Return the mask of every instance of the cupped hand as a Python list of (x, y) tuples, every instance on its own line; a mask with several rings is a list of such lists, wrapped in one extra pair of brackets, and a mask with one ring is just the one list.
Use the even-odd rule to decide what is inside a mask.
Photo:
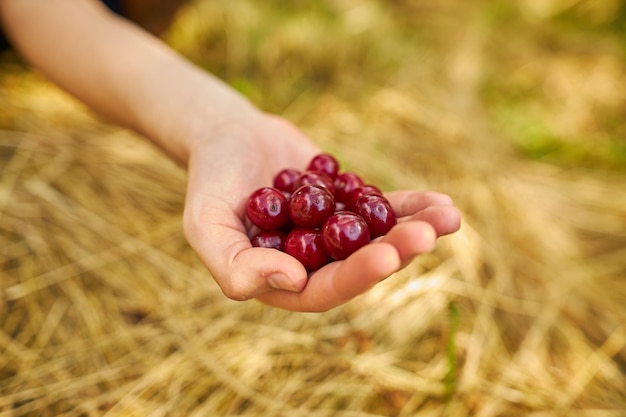
[(250, 238), (255, 228), (246, 220), (245, 203), (252, 190), (271, 184), (275, 174), (283, 168), (305, 168), (308, 163), (320, 150), (297, 129), (281, 118), (263, 115), (252, 125), (226, 126), (212, 133), (211, 138), (200, 142), (191, 150), (188, 166), (188, 185), (184, 216), (184, 229), (186, 237), (226, 296), (235, 300), (257, 299), (265, 303), (288, 310), (301, 311), (325, 311), (347, 302), (404, 267), (418, 255), (432, 250), (438, 237), (458, 230), (461, 216), (448, 196), (433, 192), (395, 191), (386, 195), (398, 217), (398, 224), (386, 235), (361, 248), (345, 260), (333, 262), (310, 274), (294, 257), (273, 249), (251, 247)]

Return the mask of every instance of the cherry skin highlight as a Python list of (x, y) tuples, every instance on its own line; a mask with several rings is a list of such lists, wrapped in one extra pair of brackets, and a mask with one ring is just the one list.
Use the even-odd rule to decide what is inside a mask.
[(348, 210), (347, 209), (346, 204), (336, 201), (334, 214), (336, 214), (340, 212)]
[(322, 241), (326, 250), (332, 259), (339, 260), (345, 259), (354, 252), (370, 242), (370, 234), (367, 224), (363, 218), (352, 212), (345, 211), (333, 215), (327, 219), (321, 229)]
[(291, 196), (289, 203), (289, 216), (292, 223), (297, 227), (312, 228), (316, 228), (321, 226), (327, 218), (333, 214), (335, 210), (335, 203), (333, 195), (325, 188), (314, 185), (303, 185), (296, 190)]
[(339, 170), (339, 163), (335, 157), (327, 153), (323, 153), (315, 156), (310, 162), (308, 166), (307, 170), (312, 171), (317, 171), (322, 172), (326, 174), (333, 180), (337, 175)]
[(288, 201), (284, 194), (278, 189), (271, 187), (263, 187), (253, 192), (248, 199), (246, 206), (246, 213), (251, 222), (262, 230), (270, 230), (277, 229), (284, 225), (289, 220), (288, 205)]
[(371, 240), (384, 235), (398, 222), (396, 216), (389, 202), (385, 197), (379, 195), (371, 194), (361, 196), (356, 202), (353, 207), (353, 211), (362, 217), (368, 225)]
[(304, 185), (315, 185), (323, 187), (327, 189), (333, 196), (335, 193), (335, 188), (333, 183), (333, 179), (326, 174), (322, 172), (318, 171), (304, 171), (294, 183), (294, 190)]
[(320, 232), (313, 229), (295, 228), (286, 237), (284, 251), (298, 260), (305, 268), (309, 272), (315, 271), (325, 265), (330, 259), (329, 255), (324, 249)]
[(273, 248), (282, 251), (284, 250), (284, 244), (286, 235), (283, 231), (277, 230), (273, 230), (271, 231), (262, 231), (253, 237), (251, 238), (251, 242), (254, 247)]

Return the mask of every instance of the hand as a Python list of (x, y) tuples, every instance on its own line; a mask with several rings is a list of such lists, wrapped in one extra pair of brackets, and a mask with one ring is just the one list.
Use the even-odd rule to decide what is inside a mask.
[(252, 227), (245, 215), (245, 203), (249, 194), (257, 188), (271, 184), (274, 175), (282, 168), (293, 167), (302, 169), (314, 155), (320, 152), (304, 135), (287, 122), (277, 117), (263, 116), (252, 126), (224, 127), (210, 139), (192, 149), (188, 167), (189, 178), (184, 219), (184, 229), (189, 242), (199, 255), (226, 296), (236, 300), (257, 299), (265, 303), (285, 309), (299, 311), (324, 311), (345, 303), (405, 266), (418, 255), (433, 250), (437, 237), (456, 231), (460, 223), (460, 215), (448, 196), (433, 192), (395, 191), (387, 195), (399, 218), (398, 223), (389, 233), (362, 248), (343, 261), (333, 262), (308, 275), (303, 266), (293, 257), (273, 249), (253, 248), (249, 240)]
[[(188, 166), (188, 189), (184, 217), (184, 228), (187, 238), (227, 296), (237, 300), (256, 298), (266, 303), (287, 309), (305, 311), (324, 311), (346, 302), (405, 266), (416, 256), (432, 249), (438, 236), (455, 231), (459, 226), (459, 214), (448, 197), (437, 193), (397, 192), (387, 195), (401, 221), (387, 235), (362, 248), (344, 261), (331, 263), (308, 277), (304, 267), (293, 257), (272, 249), (252, 248), (249, 238), (252, 228), (245, 218), (245, 201), (252, 191), (269, 183), (280, 169), (288, 167), (304, 167), (319, 150), (300, 132), (282, 119), (261, 114), (246, 99), (220, 80), (187, 62), (155, 38), (107, 12), (100, 4), (88, 0), (55, 2), (0, 0), (1, 24), (25, 58), (40, 69), (46, 76), (97, 112), (149, 138), (172, 158)], [(84, 51), (90, 51), (89, 59), (85, 59)]]

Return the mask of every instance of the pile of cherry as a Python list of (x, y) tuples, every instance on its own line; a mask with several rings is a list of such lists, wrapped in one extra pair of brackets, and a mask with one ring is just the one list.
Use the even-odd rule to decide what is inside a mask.
[(396, 216), (389, 202), (376, 186), (365, 184), (360, 176), (352, 172), (340, 172), (338, 161), (331, 154), (323, 153), (313, 157), (305, 171), (290, 168), (280, 171), (273, 180), (273, 187), (265, 187), (258, 189), (251, 194), (246, 205), (246, 213), (250, 221), (262, 230), (251, 239), (253, 246), (279, 249), (298, 259), (308, 271), (313, 271), (334, 260), (342, 260), (372, 240), (387, 233), (396, 223)]

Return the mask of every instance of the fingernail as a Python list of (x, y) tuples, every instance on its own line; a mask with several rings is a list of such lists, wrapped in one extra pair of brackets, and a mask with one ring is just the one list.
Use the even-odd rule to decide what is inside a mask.
[(270, 286), (275, 289), (279, 289), (291, 291), (295, 292), (299, 292), (299, 290), (296, 286), (285, 274), (281, 273), (274, 273), (269, 275), (267, 279)]

